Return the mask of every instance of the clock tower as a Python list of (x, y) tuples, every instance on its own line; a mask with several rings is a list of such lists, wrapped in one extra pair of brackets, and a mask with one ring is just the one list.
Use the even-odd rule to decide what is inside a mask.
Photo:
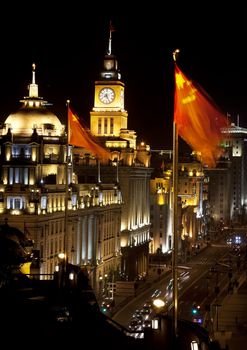
[[(93, 135), (107, 139), (106, 146), (109, 147), (127, 147), (127, 141), (129, 141), (129, 147), (136, 148), (136, 136), (134, 131), (127, 130), (128, 122), (128, 115), (124, 105), (124, 93), (125, 86), (121, 79), (121, 75), (118, 66), (118, 62), (116, 58), (112, 53), (111, 47), (112, 35), (112, 30), (110, 30), (108, 49), (103, 61), (103, 66), (100, 72), (99, 79), (95, 82), (94, 106), (90, 114), (90, 129)], [(121, 144), (117, 145), (116, 143), (118, 138), (121, 138)]]

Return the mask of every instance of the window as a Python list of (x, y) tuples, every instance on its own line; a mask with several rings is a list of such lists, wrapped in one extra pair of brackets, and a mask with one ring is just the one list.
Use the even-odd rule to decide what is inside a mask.
[(24, 208), (24, 201), (22, 197), (7, 197), (7, 209), (15, 209), (19, 210)]
[(23, 171), (24, 175), (24, 185), (28, 185), (28, 173), (29, 169), (28, 168), (24, 168), (24, 173)]
[(12, 148), (12, 157), (15, 158), (19, 156), (20, 154), (20, 147), (16, 145), (13, 145)]
[(104, 118), (104, 134), (107, 134), (107, 118)]
[(10, 168), (9, 171), (9, 184), (12, 185), (13, 183), (13, 168)]
[(76, 206), (77, 202), (77, 195), (75, 194), (73, 194), (71, 199), (72, 205), (72, 206)]
[(100, 117), (98, 120), (98, 134), (101, 134), (102, 132), (102, 120)]
[(31, 156), (31, 148), (27, 146), (24, 148), (24, 152), (25, 158), (30, 158)]
[(15, 158), (22, 157), (26, 158), (30, 158), (31, 154), (31, 148), (28, 146), (13, 145), (12, 148), (12, 157)]
[(21, 198), (15, 198), (14, 201), (14, 209), (21, 209), (22, 207), (22, 203)]
[(114, 121), (113, 123), (114, 119), (112, 118), (110, 118), (110, 134), (113, 134), (114, 132)]
[(43, 256), (43, 247), (44, 249), (43, 245), (43, 241), (40, 245), (40, 257), (42, 260)]
[(41, 199), (41, 209), (46, 209), (47, 205), (47, 197), (46, 196), (42, 196)]

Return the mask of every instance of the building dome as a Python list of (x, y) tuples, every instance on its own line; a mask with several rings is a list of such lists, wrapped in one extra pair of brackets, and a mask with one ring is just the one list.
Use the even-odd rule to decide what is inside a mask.
[(65, 128), (55, 114), (54, 114), (46, 109), (47, 102), (43, 100), (43, 98), (38, 96), (38, 86), (35, 81), (35, 70), (36, 66), (34, 63), (32, 66), (32, 83), (28, 85), (29, 92), (29, 96), (20, 101), (23, 103), (22, 107), (15, 113), (9, 115), (4, 123), (5, 127), (2, 134), (7, 133), (10, 128), (13, 135), (28, 136), (32, 135), (34, 128), (38, 135), (49, 136), (61, 136), (64, 132)]
[[(64, 127), (56, 115), (49, 111), (45, 107), (41, 106), (39, 108), (35, 107), (34, 108), (28, 107), (24, 107), (19, 110), (15, 113), (9, 115), (5, 121), (6, 133), (10, 127), (12, 134), (17, 135), (30, 136), (35, 128), (39, 135), (45, 135), (60, 136), (64, 131)], [(29, 103), (35, 101), (28, 101)]]

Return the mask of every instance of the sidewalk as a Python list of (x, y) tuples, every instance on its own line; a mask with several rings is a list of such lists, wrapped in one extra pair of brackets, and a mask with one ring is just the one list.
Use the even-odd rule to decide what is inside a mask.
[(238, 350), (246, 346), (243, 345), (247, 343), (247, 285), (246, 276), (241, 275), (239, 282), (239, 287), (235, 290), (233, 294), (227, 295), (224, 299), (219, 309), (218, 320), (218, 327), (219, 331), (216, 335), (220, 343), (221, 349)]

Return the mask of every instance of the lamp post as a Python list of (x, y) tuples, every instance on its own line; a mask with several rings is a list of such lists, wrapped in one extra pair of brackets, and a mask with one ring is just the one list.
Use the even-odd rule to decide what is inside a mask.
[(59, 264), (58, 263), (59, 269), (58, 273), (59, 275), (59, 288), (63, 287), (61, 286), (65, 287), (66, 281), (66, 257), (65, 253), (62, 253), (62, 252), (58, 254)]
[(108, 296), (107, 283), (108, 274), (106, 273), (104, 276), (104, 292), (105, 296)]
[(103, 278), (100, 274), (99, 279), (99, 297), (102, 298), (103, 290), (102, 284), (103, 280)]

